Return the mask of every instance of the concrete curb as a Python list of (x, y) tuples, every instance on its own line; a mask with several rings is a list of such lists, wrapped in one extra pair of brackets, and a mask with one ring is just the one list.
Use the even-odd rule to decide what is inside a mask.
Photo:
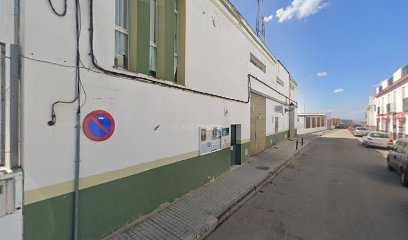
[(278, 176), (285, 169), (286, 169), (290, 162), (308, 147), (311, 141), (306, 141), (302, 148), (301, 148), (290, 157), (279, 165), (262, 180), (255, 186), (249, 191), (242, 194), (243, 195), (222, 213), (217, 217), (217, 221), (211, 223), (206, 225), (203, 230), (207, 228), (207, 231), (200, 231), (201, 233), (194, 238), (200, 240), (205, 239), (214, 231), (220, 226), (230, 217), (236, 212), (257, 193), (265, 187), (269, 183)]

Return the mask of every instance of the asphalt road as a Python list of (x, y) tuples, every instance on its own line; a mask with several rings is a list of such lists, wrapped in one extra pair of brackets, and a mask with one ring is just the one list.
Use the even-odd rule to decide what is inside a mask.
[(242, 239), (248, 240), (265, 239), (306, 240), (317, 240), (354, 239), (404, 240), (408, 240), (408, 189), (400, 185), (398, 175), (387, 170), (384, 156), (386, 152), (362, 147), (360, 141), (345, 130), (340, 130), (322, 137), (307, 146), (302, 153), (298, 155), (284, 171), (213, 232), (207, 239), (211, 240)]

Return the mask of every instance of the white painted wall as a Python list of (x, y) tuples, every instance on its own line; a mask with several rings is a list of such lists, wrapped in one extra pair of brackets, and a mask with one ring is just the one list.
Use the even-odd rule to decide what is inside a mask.
[[(91, 111), (102, 109), (111, 113), (116, 122), (116, 131), (108, 141), (97, 143), (89, 140), (81, 133), (81, 177), (91, 176), (177, 155), (198, 151), (198, 127), (203, 126), (229, 126), (233, 124), (241, 124), (241, 139), (250, 139), (250, 105), (190, 93), (174, 89), (164, 88), (135, 81), (82, 70), (82, 81), (87, 93), (86, 103), (82, 109), (83, 117)], [(247, 99), (247, 74), (250, 73), (275, 88), (277, 64), (251, 40), (239, 25), (217, 1), (215, 6), (211, 1), (187, 1), (186, 52), (186, 87), (242, 100)], [(57, 123), (52, 128), (46, 125), (50, 119), (51, 103), (60, 100), (71, 100), (74, 95), (75, 69), (62, 67), (23, 59), (24, 70), (23, 75), (23, 158), (26, 177), (25, 191), (73, 180), (75, 129), (75, 105), (57, 105)], [(47, 1), (23, 1), (23, 54), (29, 57), (73, 66), (75, 61), (74, 10), (73, 5), (69, 3), (67, 17), (59, 18), (52, 14)], [(107, 69), (113, 70), (114, 42), (114, 1), (107, 0), (94, 1), (95, 45), (95, 53), (99, 64)], [(90, 67), (88, 36), (88, 16), (89, 10), (87, 2), (82, 2), (82, 13), (81, 51), (83, 64)], [(254, 80), (251, 88), (284, 102), (284, 98)], [(250, 63), (250, 51), (268, 66), (266, 74), (261, 71)], [(279, 70), (286, 87), (289, 88), (289, 74)], [(288, 129), (287, 114), (282, 116), (281, 131)], [(274, 103), (268, 100), (268, 117), (272, 117), (269, 111), (274, 109)], [(224, 108), (229, 108), (229, 115), (224, 117)], [(286, 89), (278, 89), (285, 94), (289, 93)], [(271, 125), (267, 125), (267, 132), (271, 132)], [(160, 125), (157, 131), (153, 129)]]
[(327, 119), (328, 119), (327, 115), (322, 115), (310, 114), (312, 115), (307, 115), (305, 116), (317, 117), (325, 117), (325, 125), (324, 127), (316, 128), (306, 128), (305, 123), (305, 117), (304, 115), (298, 115), (297, 119), (298, 123), (298, 134), (307, 134), (312, 133), (319, 132), (327, 130)]

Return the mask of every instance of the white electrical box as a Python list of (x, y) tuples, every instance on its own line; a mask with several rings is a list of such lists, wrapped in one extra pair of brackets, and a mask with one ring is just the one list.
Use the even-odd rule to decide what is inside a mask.
[(12, 179), (8, 179), (0, 180), (0, 217), (7, 216), (5, 215), (13, 214), (15, 211), (15, 181), (13, 177)]
[(23, 176), (21, 170), (16, 170), (10, 173), (0, 172), (0, 240), (6, 239), (21, 240), (23, 239), (23, 218), (22, 213), (23, 209)]

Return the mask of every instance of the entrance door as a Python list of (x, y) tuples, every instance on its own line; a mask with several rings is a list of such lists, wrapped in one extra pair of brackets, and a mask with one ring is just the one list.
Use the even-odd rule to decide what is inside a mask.
[(396, 118), (395, 116), (391, 116), (393, 117), (392, 122), (393, 125), (392, 126), (393, 136), (392, 136), (395, 141), (397, 138), (397, 127)]
[(289, 112), (289, 138), (295, 137), (294, 124), (294, 115), (295, 117), (294, 113), (295, 114), (294, 110), (293, 110)]
[(237, 131), (237, 125), (231, 125), (231, 153), (230, 166), (233, 166), (238, 164), (237, 159), (237, 153), (238, 155), (237, 149), (238, 151), (236, 144), (237, 146), (237, 134), (236, 129)]
[(251, 114), (250, 139), (250, 155), (254, 155), (261, 152), (265, 150), (266, 144), (266, 98), (261, 96), (257, 94), (251, 93), (251, 109), (250, 116)]

